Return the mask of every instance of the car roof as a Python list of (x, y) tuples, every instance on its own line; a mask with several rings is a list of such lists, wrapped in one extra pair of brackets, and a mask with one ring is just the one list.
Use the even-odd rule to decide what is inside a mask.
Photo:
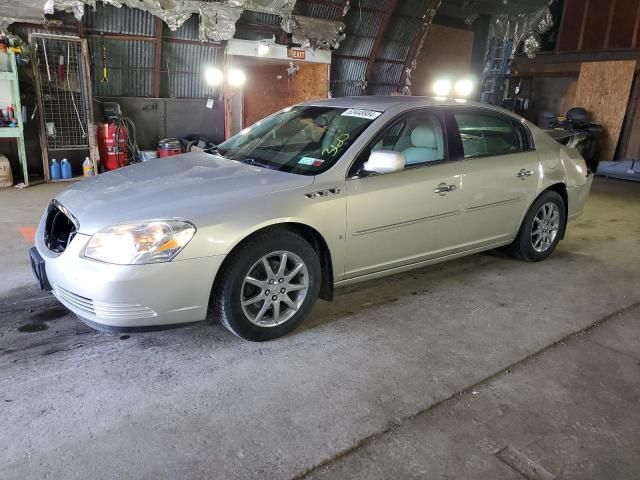
[(348, 108), (371, 109), (381, 111), (385, 111), (391, 108), (399, 106), (403, 106), (407, 108), (428, 106), (465, 105), (488, 107), (493, 107), (488, 105), (464, 100), (459, 100), (448, 98), (439, 98), (423, 96), (401, 96), (362, 96), (342, 97), (304, 102), (303, 105), (329, 106), (340, 108)]
[[(524, 118), (509, 110), (490, 104), (460, 99), (439, 97), (417, 96), (398, 96), (363, 96), (341, 97), (322, 100), (309, 101), (299, 104), (307, 106), (326, 106), (340, 108), (354, 108), (368, 110), (373, 110), (383, 112), (395, 107), (399, 107), (404, 110), (408, 110), (415, 108), (434, 106), (467, 106), (480, 108), (508, 115), (518, 121), (527, 122)], [(531, 128), (532, 124), (526, 123)]]

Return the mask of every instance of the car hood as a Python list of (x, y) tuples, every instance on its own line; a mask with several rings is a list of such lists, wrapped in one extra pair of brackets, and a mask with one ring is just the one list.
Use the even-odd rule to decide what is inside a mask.
[[(251, 200), (281, 191), (307, 187), (313, 183), (314, 177), (299, 175), (262, 168), (204, 153), (190, 153), (138, 164), (102, 174), (96, 177), (78, 182), (58, 195), (57, 200), (75, 216), (80, 225), (80, 233), (92, 234), (108, 225), (145, 219), (178, 217), (193, 221), (197, 225), (210, 222), (217, 209), (228, 209)], [(262, 199), (252, 203), (259, 209)]]

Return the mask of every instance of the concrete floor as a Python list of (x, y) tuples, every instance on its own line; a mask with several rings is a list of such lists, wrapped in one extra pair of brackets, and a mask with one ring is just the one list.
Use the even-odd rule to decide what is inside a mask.
[(340, 290), (334, 303), (319, 302), (304, 327), (284, 339), (264, 344), (247, 343), (230, 335), (219, 325), (200, 325), (173, 331), (116, 337), (93, 332), (32, 284), (26, 256), (28, 233), (59, 186), (40, 186), (25, 190), (0, 190), (0, 406), (0, 477), (10, 479), (49, 478), (401, 478), (640, 478), (640, 184), (597, 179), (584, 217), (570, 225), (566, 240), (548, 261), (537, 264), (520, 263), (495, 251)]

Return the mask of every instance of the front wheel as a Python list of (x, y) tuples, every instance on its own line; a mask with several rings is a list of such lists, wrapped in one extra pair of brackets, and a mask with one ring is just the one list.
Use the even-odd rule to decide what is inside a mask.
[(542, 261), (552, 254), (560, 240), (566, 226), (566, 212), (564, 200), (557, 192), (548, 190), (542, 193), (533, 204), (525, 216), (517, 237), (509, 247), (510, 254), (519, 259), (527, 261)]
[(253, 341), (266, 341), (287, 334), (298, 326), (311, 309), (320, 291), (321, 269), (318, 255), (308, 242), (297, 234), (286, 230), (274, 230), (256, 236), (248, 240), (230, 255), (219, 280), (214, 287), (214, 309), (223, 325), (234, 334), (242, 338)]

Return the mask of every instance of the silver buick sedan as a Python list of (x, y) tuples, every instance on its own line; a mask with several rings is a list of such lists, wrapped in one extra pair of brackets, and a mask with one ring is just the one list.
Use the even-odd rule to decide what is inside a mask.
[(330, 301), (335, 287), (396, 273), (506, 245), (513, 256), (529, 262), (546, 259), (564, 236), (567, 222), (581, 214), (593, 179), (578, 151), (560, 145), (535, 126), (509, 112), (486, 105), (450, 100), (400, 96), (342, 98), (304, 103), (283, 110), (247, 128), (209, 153), (191, 153), (122, 168), (72, 185), (51, 202), (38, 227), (35, 247), (30, 250), (32, 266), (42, 288), (51, 289), (58, 300), (93, 328), (114, 332), (162, 328), (216, 317), (234, 334), (251, 341), (264, 341), (284, 335), (299, 326), (318, 297)]

